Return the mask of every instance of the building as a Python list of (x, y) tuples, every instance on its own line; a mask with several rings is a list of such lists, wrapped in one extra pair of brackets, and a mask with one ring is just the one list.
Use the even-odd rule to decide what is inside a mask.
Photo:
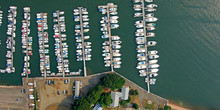
[(80, 97), (79, 93), (80, 95), (80, 90), (82, 83), (81, 81), (75, 81), (75, 86), (73, 86), (74, 90), (74, 98), (76, 99)]
[(123, 96), (124, 95), (120, 92), (111, 92), (111, 97), (113, 101), (112, 105), (111, 103), (110, 106), (111, 107), (117, 107), (119, 102), (119, 98)]
[(127, 86), (123, 86), (122, 91), (123, 96), (120, 98), (123, 100), (128, 100), (129, 92), (129, 87)]

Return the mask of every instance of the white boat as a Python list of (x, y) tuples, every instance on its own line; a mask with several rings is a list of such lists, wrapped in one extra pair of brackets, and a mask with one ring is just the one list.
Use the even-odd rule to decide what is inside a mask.
[(109, 49), (111, 47), (109, 46), (104, 46), (101, 48), (105, 49)]
[(121, 54), (117, 52), (115, 52), (114, 51), (113, 56), (118, 57), (116, 56), (121, 56)]
[(138, 65), (143, 65), (147, 63), (144, 61), (140, 62), (139, 61)]
[(111, 16), (110, 19), (118, 19), (120, 17), (116, 16)]
[(139, 70), (139, 73), (146, 73), (146, 70)]
[(152, 50), (147, 52), (149, 53), (147, 54), (157, 54), (159, 52), (156, 50)]
[(149, 4), (145, 7), (149, 8), (153, 8), (158, 6), (155, 4)]
[(118, 36), (111, 36), (112, 40), (119, 40), (121, 38)]
[(153, 27), (151, 26), (156, 26), (156, 24), (154, 23), (148, 23), (147, 26)]
[(159, 69), (149, 69), (149, 72), (154, 73), (159, 71)]
[(108, 28), (104, 27), (99, 30), (103, 31), (106, 31), (107, 29)]
[(145, 61), (146, 59), (146, 57), (140, 57), (139, 56), (138, 61)]
[(108, 60), (112, 58), (110, 56), (106, 56), (104, 59), (104, 60)]
[(151, 30), (155, 30), (156, 28), (152, 26), (153, 27), (146, 27), (146, 29), (150, 31)]
[(149, 55), (149, 59), (155, 59), (159, 58), (159, 55)]
[(158, 19), (154, 17), (149, 17), (151, 18), (146, 18), (145, 21), (148, 22), (154, 22), (158, 20)]
[(140, 49), (136, 51), (139, 53), (146, 52), (146, 50), (144, 49)]
[(106, 41), (101, 44), (103, 45), (109, 45), (109, 41)]
[(112, 41), (112, 44), (121, 44), (123, 42), (121, 41), (117, 40), (119, 41)]
[(143, 28), (145, 26), (143, 24), (140, 24), (136, 25), (136, 28)]
[(118, 61), (117, 62), (113, 62), (113, 65), (119, 65), (123, 62)]
[(140, 33), (144, 31), (144, 29), (137, 29), (136, 32)]
[(140, 69), (144, 69), (148, 66), (144, 65), (139, 65), (135, 68)]
[(152, 0), (145, 0), (145, 2), (146, 2), (150, 3), (154, 1)]
[(104, 65), (106, 66), (104, 67), (110, 67), (110, 64), (108, 63)]
[(143, 10), (141, 8), (137, 7), (133, 7), (135, 11), (138, 11)]
[(110, 49), (105, 49), (101, 52), (110, 52)]
[(110, 20), (110, 23), (118, 23), (118, 20), (112, 19), (114, 20)]
[(139, 77), (140, 75), (142, 77), (148, 75), (145, 73), (140, 73)]
[(120, 58), (113, 58), (113, 61), (120, 61), (122, 59)]
[(111, 61), (110, 60), (106, 60), (106, 61), (103, 62), (105, 63), (109, 63), (110, 65)]
[(138, 3), (142, 1), (141, 0), (133, 0), (134, 3)]
[(154, 17), (154, 13), (149, 13), (144, 16), (146, 17)]
[(110, 15), (117, 15), (119, 13), (115, 12), (110, 12)]
[(157, 68), (161, 65), (157, 64), (152, 64), (147, 66), (149, 67), (147, 68)]
[(151, 32), (148, 32), (146, 35), (146, 37), (155, 37), (155, 33)]
[(113, 45), (112, 48), (114, 49), (118, 49), (122, 47), (119, 45)]
[(154, 64), (158, 62), (158, 60), (149, 60), (149, 62), (148, 60), (149, 64)]
[(134, 35), (139, 36), (144, 36), (144, 33), (137, 33)]
[(141, 24), (143, 24), (144, 21), (142, 20), (137, 21), (135, 23), (136, 25)]
[(159, 75), (156, 73), (151, 73), (150, 72), (149, 77), (155, 77)]
[(154, 46), (158, 43), (155, 41), (148, 41), (147, 44), (149, 46)]
[(142, 13), (138, 12), (137, 11), (134, 15), (134, 17), (139, 17), (143, 15)]
[(121, 68), (121, 65), (116, 65), (118, 64), (114, 65), (114, 68)]
[(136, 55), (138, 56), (136, 57), (141, 57), (146, 56), (145, 53), (140, 53)]
[(110, 53), (103, 53), (102, 56), (110, 56)]
[(119, 27), (119, 25), (117, 24), (111, 24), (111, 28), (114, 29)]

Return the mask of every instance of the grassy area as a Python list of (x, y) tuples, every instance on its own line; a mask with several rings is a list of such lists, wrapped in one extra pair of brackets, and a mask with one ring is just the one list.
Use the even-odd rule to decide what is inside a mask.
[(144, 108), (147, 109), (156, 109), (156, 104), (157, 103), (153, 102), (150, 104), (149, 105), (148, 100), (144, 99), (142, 102)]

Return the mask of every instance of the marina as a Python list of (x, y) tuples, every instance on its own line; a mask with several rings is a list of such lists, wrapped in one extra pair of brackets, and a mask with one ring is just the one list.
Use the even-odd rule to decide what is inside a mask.
[[(148, 41), (147, 38), (150, 37), (155, 37), (155, 33), (151, 32), (154, 30), (155, 30), (155, 26), (156, 24), (152, 22), (156, 22), (158, 20), (155, 16), (154, 18), (154, 14), (150, 12), (156, 11), (155, 7), (157, 7), (158, 6), (154, 4), (150, 4), (154, 1), (152, 0), (134, 0), (134, 5), (133, 9), (137, 12), (134, 15), (134, 17), (141, 17), (142, 19), (135, 22), (135, 25), (137, 29), (135, 33), (136, 37), (137, 35), (136, 41), (138, 45), (136, 51), (137, 49), (137, 59), (139, 62), (136, 68), (140, 70), (139, 71), (141, 77), (146, 76), (145, 82), (147, 83), (148, 88), (148, 92), (150, 92), (150, 85), (154, 85), (156, 81), (156, 80), (154, 77), (158, 76), (157, 72), (159, 71), (158, 67), (160, 66), (157, 64), (158, 60), (155, 60), (160, 56), (156, 54), (159, 52), (156, 50), (148, 50), (148, 47), (154, 46), (158, 43), (155, 41)], [(147, 3), (146, 8), (145, 6), (145, 2)], [(147, 15), (146, 13), (147, 11)]]
[(100, 38), (107, 39), (109, 40), (105, 41), (102, 43), (103, 47), (103, 52), (102, 56), (104, 56), (104, 59), (105, 67), (111, 67), (111, 70), (113, 73), (114, 69), (115, 68), (121, 68), (121, 60), (120, 55), (121, 57), (120, 50), (118, 50), (122, 47), (119, 45), (123, 42), (119, 40), (120, 38), (120, 37), (116, 35), (112, 36), (111, 33), (111, 29), (116, 29), (120, 26), (116, 23), (118, 23), (118, 20), (116, 19), (120, 18), (117, 16), (117, 5), (114, 5), (113, 3), (109, 3), (106, 5), (98, 6), (99, 11), (104, 15), (107, 15), (101, 18), (103, 19), (100, 21), (102, 28), (99, 30), (101, 30), (103, 34)]
[(68, 57), (68, 46), (66, 42), (66, 34), (63, 33), (66, 32), (65, 23), (64, 11), (56, 10), (57, 11), (53, 13), (54, 21), (55, 23), (53, 28), (54, 30), (54, 36), (53, 36), (55, 40), (55, 55), (57, 56), (56, 61), (57, 59), (57, 67), (58, 71), (57, 75), (62, 75), (64, 78), (66, 73), (70, 72), (69, 69), (69, 60), (67, 59)]
[(4, 72), (10, 73), (15, 72), (15, 68), (13, 64), (14, 58), (13, 54), (15, 51), (15, 42), (14, 38), (16, 37), (15, 30), (16, 32), (16, 21), (17, 11), (17, 7), (15, 6), (10, 6), (8, 12), (8, 23), (7, 28), (8, 26), (7, 33), (8, 37), (6, 41), (7, 46), (5, 47), (9, 50), (7, 50), (7, 54), (6, 55), (7, 59), (6, 62), (7, 60), (6, 67), (7, 65), (6, 69), (0, 69), (1, 74), (2, 73), (6, 73)]
[(51, 73), (50, 68), (50, 60), (49, 51), (48, 47), (49, 49), (49, 45), (48, 42), (49, 44), (48, 32), (45, 30), (48, 30), (47, 19), (47, 13), (46, 13), (40, 12), (42, 13), (37, 13), (37, 19), (36, 23), (37, 21), (38, 37), (39, 48), (40, 62), (40, 68), (41, 76), (44, 76), (46, 78), (49, 73)]
[(85, 78), (87, 76), (86, 63), (86, 61), (90, 61), (91, 59), (91, 55), (92, 57), (91, 53), (92, 49), (91, 48), (91, 42), (85, 42), (85, 40), (87, 40), (91, 37), (87, 35), (85, 35), (83, 34), (88, 33), (89, 29), (89, 24), (88, 13), (87, 9), (82, 7), (78, 7), (78, 9), (74, 9), (73, 11), (74, 19), (75, 22), (79, 22), (79, 24), (77, 25), (75, 25), (75, 29), (76, 41), (77, 42), (76, 45), (77, 49), (76, 52), (77, 57), (77, 61), (83, 61), (83, 65), (84, 75)]
[(21, 30), (22, 34), (22, 41), (21, 41), (23, 45), (22, 44), (22, 48), (25, 49), (21, 51), (25, 54), (24, 59), (24, 65), (23, 72), (20, 74), (23, 76), (25, 76), (31, 73), (29, 66), (30, 68), (30, 62), (29, 64), (30, 57), (32, 54), (32, 37), (29, 37), (30, 31), (29, 27), (30, 25), (30, 7), (25, 7), (23, 8), (24, 12), (24, 20), (22, 22), (22, 26)]

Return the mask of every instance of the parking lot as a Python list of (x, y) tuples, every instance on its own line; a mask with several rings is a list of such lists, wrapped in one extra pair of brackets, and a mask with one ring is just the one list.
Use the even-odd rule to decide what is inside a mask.
[(63, 109), (67, 110), (70, 109), (71, 105), (72, 104), (73, 104), (72, 92), (72, 88), (73, 84), (70, 80), (60, 79), (38, 79), (36, 82), (37, 87), (35, 88), (37, 89), (40, 100), (38, 106), (39, 110), (46, 110)]
[(0, 86), (0, 110), (26, 110), (28, 109), (27, 94), (23, 93), (21, 93), (21, 89), (24, 87), (17, 87), (19, 86), (15, 87), (11, 86), (6, 87), (2, 86), (1, 88)]

